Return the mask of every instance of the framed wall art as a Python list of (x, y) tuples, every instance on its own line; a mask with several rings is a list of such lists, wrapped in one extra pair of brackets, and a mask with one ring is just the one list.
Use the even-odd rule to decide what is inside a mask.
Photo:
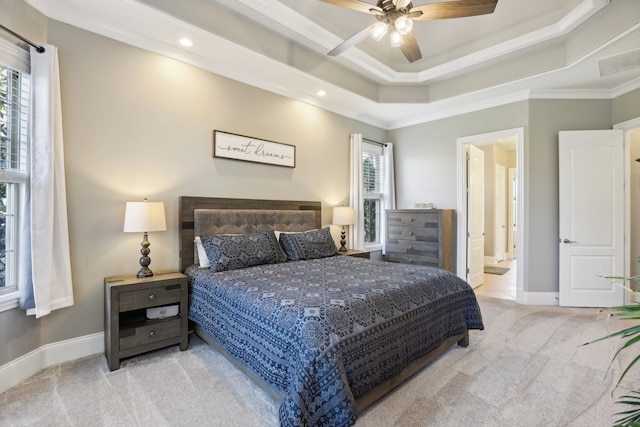
[(281, 166), (295, 168), (295, 146), (261, 139), (244, 136), (217, 130), (214, 130), (213, 155), (215, 157)]

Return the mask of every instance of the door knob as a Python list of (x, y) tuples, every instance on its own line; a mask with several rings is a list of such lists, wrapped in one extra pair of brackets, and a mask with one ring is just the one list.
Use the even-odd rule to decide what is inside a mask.
[(571, 243), (577, 243), (577, 241), (573, 241), (566, 238), (565, 237), (562, 241), (562, 243), (570, 244)]

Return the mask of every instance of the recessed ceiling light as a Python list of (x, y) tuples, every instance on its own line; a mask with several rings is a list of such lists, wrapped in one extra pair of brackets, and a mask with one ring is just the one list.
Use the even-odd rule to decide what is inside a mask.
[(183, 46), (187, 47), (191, 47), (193, 44), (193, 43), (190, 39), (186, 38), (181, 38), (179, 41), (179, 43)]
[(322, 90), (318, 90), (316, 93), (317, 96), (322, 97), (326, 96), (326, 91)]

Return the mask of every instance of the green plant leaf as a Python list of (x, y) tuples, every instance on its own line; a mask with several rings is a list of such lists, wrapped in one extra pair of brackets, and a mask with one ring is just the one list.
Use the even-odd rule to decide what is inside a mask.
[(587, 345), (601, 341), (618, 336), (622, 336), (627, 335), (636, 334), (640, 333), (640, 325), (636, 326), (630, 327), (610, 334), (583, 344), (584, 345), (582, 346)]
[[(632, 360), (622, 373), (619, 378), (616, 384), (616, 388), (618, 386), (629, 371), (640, 359), (640, 355), (638, 355)], [(616, 353), (616, 355), (618, 354), (620, 350)]]

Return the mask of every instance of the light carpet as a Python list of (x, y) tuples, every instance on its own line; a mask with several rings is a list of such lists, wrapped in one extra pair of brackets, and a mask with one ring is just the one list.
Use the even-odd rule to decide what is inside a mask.
[[(612, 414), (622, 408), (614, 404), (615, 396), (640, 384), (640, 376), (634, 371), (612, 395), (611, 392), (621, 370), (621, 364), (633, 357), (632, 352), (614, 364), (607, 375), (607, 368), (620, 340), (611, 340), (583, 347), (579, 345), (618, 329), (623, 321), (610, 319), (596, 309), (524, 306), (511, 301), (478, 296), (486, 326), (484, 331), (472, 331), (469, 348), (454, 347), (393, 392), (361, 414), (356, 427), (423, 426), (609, 426), (614, 419)], [(196, 337), (191, 337), (189, 350), (181, 353), (176, 346), (124, 360), (120, 370), (110, 372), (102, 354), (48, 368), (0, 395), (0, 426), (278, 426), (277, 405), (229, 362)]]

